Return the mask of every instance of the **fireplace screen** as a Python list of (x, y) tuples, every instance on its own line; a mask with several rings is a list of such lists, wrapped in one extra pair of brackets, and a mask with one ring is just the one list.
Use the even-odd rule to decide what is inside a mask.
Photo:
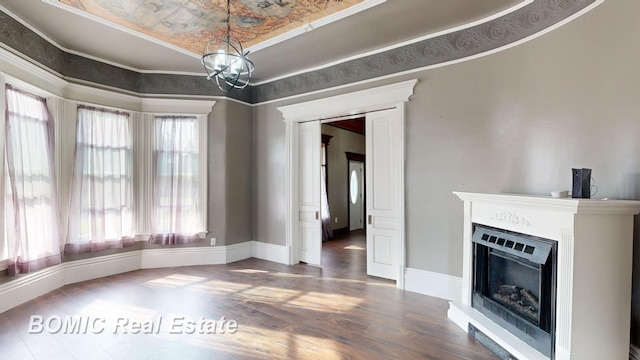
[(542, 353), (553, 358), (553, 334), (555, 326), (555, 317), (556, 259), (557, 245), (554, 241), (475, 224), (472, 240), (474, 244), (474, 279), (472, 301), (472, 307), (476, 309)]

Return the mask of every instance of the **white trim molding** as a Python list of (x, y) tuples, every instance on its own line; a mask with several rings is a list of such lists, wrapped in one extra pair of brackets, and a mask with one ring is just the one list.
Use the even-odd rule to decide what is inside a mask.
[(145, 250), (140, 250), (116, 254), (62, 263), (60, 271), (64, 273), (64, 285), (71, 284), (103, 277), (141, 269), (141, 259)]
[(66, 262), (34, 273), (25, 274), (0, 285), (0, 313), (7, 311), (14, 307), (66, 285), (94, 279), (142, 269), (205, 265), (217, 265), (226, 264), (254, 257), (287, 265), (288, 251), (286, 246), (277, 245), (254, 241), (247, 241), (240, 243), (226, 246), (184, 247), (163, 248), (136, 250), (110, 255), (100, 256), (79, 260)]
[(257, 241), (253, 241), (252, 253), (252, 257), (264, 260), (270, 261), (287, 265), (289, 264), (289, 246), (271, 244)]
[(405, 290), (443, 299), (453, 301), (461, 301), (462, 287), (463, 282), (461, 277), (438, 273), (412, 268), (406, 268), (405, 273)]
[(140, 268), (142, 269), (187, 266), (226, 264), (226, 259), (227, 247), (221, 246), (215, 247), (195, 247), (173, 248), (168, 248), (148, 249), (142, 250), (140, 260)]
[(215, 105), (215, 101), (210, 101), (182, 99), (150, 98), (142, 98), (141, 100), (142, 112), (152, 112), (158, 114), (164, 113), (169, 114), (194, 114), (207, 115), (212, 111), (212, 107)]
[(225, 263), (230, 263), (246, 259), (251, 258), (253, 254), (253, 250), (255, 246), (254, 241), (250, 241), (240, 243), (226, 246), (226, 254)]
[(418, 81), (417, 79), (407, 81), (373, 88), (341, 95), (329, 97), (322, 99), (294, 104), (277, 108), (283, 115), (286, 122), (301, 122), (313, 120), (322, 120), (337, 117), (363, 113), (396, 107), (397, 104), (408, 102), (410, 98), (413, 94), (413, 90)]

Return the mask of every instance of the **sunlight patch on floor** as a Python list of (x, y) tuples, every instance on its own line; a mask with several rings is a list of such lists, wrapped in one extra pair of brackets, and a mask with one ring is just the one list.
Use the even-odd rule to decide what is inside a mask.
[(367, 250), (364, 248), (356, 245), (350, 245), (346, 247), (343, 248), (346, 250), (364, 250), (362, 251)]
[[(268, 353), (268, 358), (273, 359), (289, 359), (287, 345), (290, 334), (286, 332), (267, 329), (262, 327), (248, 326), (244, 325), (240, 322), (238, 328), (238, 332), (234, 334), (214, 335), (219, 336), (226, 337), (226, 347), (210, 342), (211, 336), (199, 336), (189, 340), (190, 344), (203, 347), (240, 355), (240, 358), (264, 358)], [(275, 347), (271, 344), (264, 343), (263, 339), (270, 339), (268, 340), (282, 346), (280, 347)], [(234, 346), (230, 349), (228, 339), (230, 338), (234, 340)]]
[[(334, 340), (307, 335), (295, 334), (295, 328), (288, 328), (288, 331), (281, 331), (255, 326), (243, 326), (240, 322), (238, 333), (231, 335), (222, 335), (232, 337), (235, 343), (232, 349), (225, 347), (210, 341), (211, 337), (207, 338), (197, 337), (189, 341), (190, 344), (220, 351), (233, 355), (238, 355), (242, 358), (264, 358), (268, 355), (268, 359), (321, 359), (326, 360), (343, 359)], [(271, 344), (267, 344), (260, 339), (270, 339)]]
[(223, 295), (225, 294), (241, 292), (252, 287), (253, 286), (249, 284), (228, 282), (226, 281), (213, 280), (191, 286), (189, 289), (199, 291), (215, 294), (219, 294)]
[[(313, 358), (317, 359), (330, 360), (334, 359), (338, 360), (343, 359), (342, 355), (337, 349), (335, 341), (330, 339), (326, 339), (305, 335), (295, 334), (297, 335), (293, 335), (295, 339), (295, 347), (299, 353), (298, 355), (302, 358)], [(313, 347), (309, 346), (313, 343)]]
[(79, 311), (78, 315), (94, 317), (95, 318), (103, 318), (106, 320), (129, 319), (137, 321), (152, 321), (156, 318), (157, 312), (156, 310), (122, 303), (102, 300), (96, 300), (83, 308)]
[(284, 305), (287, 306), (301, 308), (322, 312), (347, 312), (360, 305), (364, 302), (364, 299), (333, 293), (309, 292), (296, 297)]
[(396, 287), (396, 283), (392, 281), (375, 282), (371, 282), (367, 280), (346, 279), (340, 278), (339, 278), (324, 277), (320, 279), (323, 281), (331, 281), (343, 283), (364, 284), (369, 287), (370, 286), (374, 286), (391, 287), (395, 288)]
[(243, 273), (249, 274), (260, 273), (268, 273), (268, 271), (255, 269), (240, 269), (238, 270), (229, 270), (230, 272)]
[(269, 275), (281, 277), (290, 278), (313, 278), (317, 276), (312, 275), (297, 274), (285, 273), (281, 273), (277, 272), (275, 273), (270, 273)]
[(194, 283), (203, 281), (208, 279), (203, 277), (199, 277), (177, 274), (176, 274), (148, 281), (147, 283), (160, 286), (167, 287), (176, 287), (188, 285)]
[[(243, 343), (234, 343), (232, 347), (229, 344), (229, 340), (222, 337), (230, 336), (237, 337), (238, 333), (233, 335), (210, 335), (206, 337), (202, 337), (190, 338), (187, 343), (192, 346), (213, 350), (213, 351), (230, 355), (234, 358), (242, 359), (243, 358), (259, 358), (263, 357), (265, 352), (251, 347)], [(221, 341), (216, 341), (219, 339), (224, 339)]]
[(299, 296), (303, 293), (300, 291), (275, 287), (262, 286), (258, 286), (247, 290), (242, 294), (248, 297), (252, 300), (268, 303), (274, 304), (275, 303), (280, 303), (288, 301), (292, 298)]

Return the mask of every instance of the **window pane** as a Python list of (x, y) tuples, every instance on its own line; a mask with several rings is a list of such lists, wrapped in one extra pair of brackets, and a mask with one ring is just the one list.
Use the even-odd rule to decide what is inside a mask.
[(128, 113), (79, 105), (77, 134), (75, 173), (73, 183), (68, 252), (94, 251), (112, 247), (123, 247), (123, 239), (133, 237), (132, 183), (132, 148), (129, 127), (129, 117)]
[(200, 194), (199, 185), (199, 161), (198, 124), (197, 117), (173, 116), (156, 117), (155, 130), (155, 169), (156, 173), (154, 185), (154, 219), (153, 224), (154, 234), (174, 234), (191, 236), (204, 230), (200, 220), (199, 210), (197, 206)]
[(9, 262), (9, 273), (30, 272), (46, 266), (60, 263), (59, 246), (61, 237), (59, 211), (55, 190), (55, 182), (48, 113), (45, 100), (41, 98), (7, 86), (6, 93), (7, 97), (5, 183), (5, 239), (2, 252)]
[(350, 199), (352, 203), (352, 204), (356, 204), (358, 199), (359, 193), (359, 184), (357, 172), (353, 169), (350, 176)]

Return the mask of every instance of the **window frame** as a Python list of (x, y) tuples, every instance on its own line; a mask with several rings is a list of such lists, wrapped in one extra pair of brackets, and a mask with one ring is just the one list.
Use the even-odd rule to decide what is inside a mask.
[[(157, 182), (157, 150), (156, 137), (157, 125), (162, 118), (187, 119), (192, 119), (197, 126), (196, 133), (198, 144), (195, 150), (197, 157), (196, 161), (198, 165), (198, 174), (194, 176), (198, 184), (199, 192), (196, 202), (198, 230), (197, 235), (198, 239), (205, 239), (207, 232), (207, 218), (208, 206), (207, 208), (208, 174), (207, 129), (208, 115), (200, 114), (167, 113), (161, 114), (153, 114), (150, 118), (148, 130), (153, 137), (150, 142), (151, 159), (153, 159), (151, 166), (153, 177), (153, 182), (151, 198), (155, 200), (155, 190)], [(154, 221), (154, 214), (150, 213), (150, 221)], [(159, 235), (151, 231), (151, 236)]]

